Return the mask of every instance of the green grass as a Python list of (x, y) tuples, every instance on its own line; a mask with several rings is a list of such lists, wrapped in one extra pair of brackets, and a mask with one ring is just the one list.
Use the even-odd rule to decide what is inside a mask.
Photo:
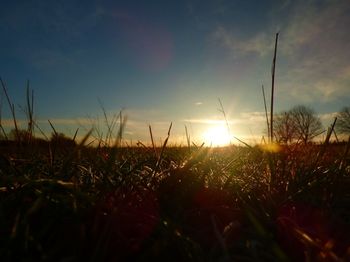
[[(260, 147), (195, 148), (179, 147), (148, 148), (142, 147), (99, 147), (54, 143), (36, 143), (34, 138), (30, 144), (5, 142), (0, 145), (0, 261), (113, 261), (122, 260), (219, 261), (342, 261), (350, 259), (350, 207), (350, 173), (348, 149), (349, 144), (328, 144), (325, 149), (321, 145), (285, 146), (275, 153), (267, 152)], [(271, 181), (271, 169), (274, 173), (274, 182)]]

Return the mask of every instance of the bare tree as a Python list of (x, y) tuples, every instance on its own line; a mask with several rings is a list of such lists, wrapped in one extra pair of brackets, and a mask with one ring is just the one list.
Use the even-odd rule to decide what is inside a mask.
[(284, 111), (276, 115), (273, 125), (274, 137), (278, 143), (288, 144), (289, 143), (302, 141), (305, 144), (313, 139), (313, 138), (322, 133), (323, 129), (320, 119), (317, 117), (312, 109), (305, 106), (299, 105), (287, 111)]
[(285, 111), (275, 115), (274, 124), (273, 122), (274, 128), (273, 127), (274, 132), (274, 136), (276, 140), (276, 142), (284, 144), (292, 143), (293, 140), (297, 138), (297, 129), (295, 125), (295, 122), (292, 115), (290, 111)]
[(316, 116), (314, 111), (310, 108), (302, 105), (300, 105), (293, 108), (289, 111), (292, 117), (296, 131), (297, 135), (297, 140), (300, 140), (305, 144), (321, 133), (323, 128), (322, 124), (319, 117)]
[(336, 130), (341, 134), (350, 134), (350, 107), (344, 107), (337, 115), (338, 120), (337, 121)]

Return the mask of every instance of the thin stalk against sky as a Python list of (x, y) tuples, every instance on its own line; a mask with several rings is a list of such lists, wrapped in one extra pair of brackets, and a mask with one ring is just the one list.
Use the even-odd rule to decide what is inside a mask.
[(275, 73), (276, 60), (277, 50), (277, 46), (279, 33), (276, 33), (276, 37), (275, 44), (273, 61), (272, 68), (272, 82), (271, 99), (271, 104), (270, 121), (270, 141), (272, 144), (273, 140), (273, 115), (274, 97), (274, 91)]
[(264, 85), (262, 85), (262, 91), (264, 103), (265, 113), (266, 117), (267, 129), (267, 134), (269, 138), (270, 136), (270, 131), (269, 122), (267, 108), (266, 104), (266, 100), (264, 88)]

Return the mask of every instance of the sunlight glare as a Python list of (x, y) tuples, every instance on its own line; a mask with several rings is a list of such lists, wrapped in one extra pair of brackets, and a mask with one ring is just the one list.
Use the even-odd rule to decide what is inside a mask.
[(260, 147), (265, 151), (272, 153), (277, 153), (281, 151), (281, 146), (277, 143), (269, 143), (267, 144), (261, 145)]
[(220, 125), (216, 125), (209, 128), (203, 133), (203, 137), (204, 141), (207, 146), (226, 146), (230, 144), (230, 136), (226, 126), (223, 124), (218, 124)]

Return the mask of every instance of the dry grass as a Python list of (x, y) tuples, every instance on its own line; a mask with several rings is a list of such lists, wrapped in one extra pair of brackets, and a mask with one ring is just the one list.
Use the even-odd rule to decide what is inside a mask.
[[(168, 147), (167, 143), (171, 133), (171, 124), (162, 146), (157, 148), (153, 140), (151, 148), (139, 142), (137, 147), (122, 147), (122, 135), (127, 120), (121, 112), (110, 120), (104, 112), (108, 133), (104, 135), (97, 130), (90, 130), (78, 145), (75, 140), (78, 129), (72, 140), (55, 131), (51, 139), (41, 140), (33, 137), (33, 128), (37, 126), (34, 120), (33, 100), (27, 88), (28, 131), (18, 130), (12, 102), (6, 93), (15, 124), (15, 139), (11, 141), (6, 135), (0, 144), (0, 261), (116, 261), (120, 260), (223, 261), (350, 261), (350, 193), (350, 161), (349, 156), (350, 142), (333, 144), (329, 141), (335, 125), (330, 128), (325, 142), (321, 145), (307, 144), (213, 148), (191, 145), (190, 137), (186, 131), (187, 147)], [(86, 143), (93, 134), (99, 145), (93, 148)], [(153, 138), (152, 127), (149, 134)]]
[(1, 145), (0, 184), (0, 236), (2, 261), (77, 260), (113, 261), (123, 259), (149, 260), (154, 259), (212, 261), (217, 260), (251, 261), (294, 260), (344, 261), (349, 258), (350, 197), (347, 188), (350, 184), (349, 173), (349, 144), (328, 144), (326, 149), (319, 145), (299, 146), (283, 146), (274, 156), (275, 184), (270, 184), (270, 154), (259, 147), (192, 148), (190, 153), (187, 147), (167, 148), (165, 142), (162, 148), (133, 147), (123, 148), (98, 147), (93, 149), (82, 144), (71, 147), (59, 144)]

